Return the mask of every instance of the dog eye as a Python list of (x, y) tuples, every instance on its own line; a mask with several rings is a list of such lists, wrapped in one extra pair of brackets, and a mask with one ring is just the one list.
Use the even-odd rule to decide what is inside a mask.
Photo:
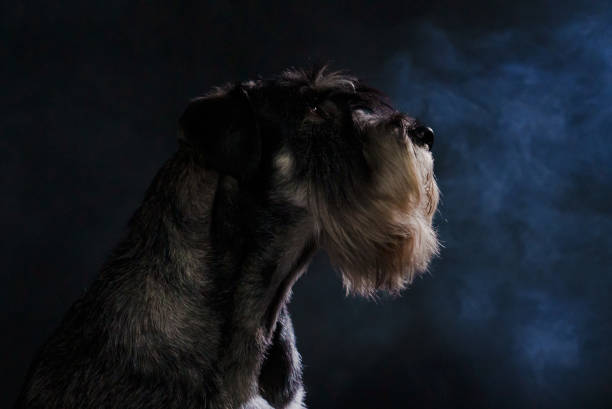
[(319, 104), (314, 104), (309, 107), (308, 112), (309, 115), (318, 117), (319, 118), (327, 120), (331, 118), (331, 116), (327, 108), (328, 107), (324, 107), (325, 104), (317, 103)]
[(310, 116), (314, 116), (319, 118), (326, 119), (328, 117), (325, 111), (318, 105), (313, 105), (308, 108), (308, 113)]

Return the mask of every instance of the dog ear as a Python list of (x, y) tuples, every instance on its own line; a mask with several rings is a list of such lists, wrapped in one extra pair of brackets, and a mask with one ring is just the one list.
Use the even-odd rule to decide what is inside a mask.
[(220, 95), (195, 98), (190, 102), (179, 121), (180, 130), (179, 137), (183, 142), (195, 148), (204, 162), (204, 166), (214, 169), (223, 174), (228, 174), (241, 181), (248, 179), (257, 169), (261, 155), (261, 143), (257, 120), (247, 91), (238, 85), (228, 92)]

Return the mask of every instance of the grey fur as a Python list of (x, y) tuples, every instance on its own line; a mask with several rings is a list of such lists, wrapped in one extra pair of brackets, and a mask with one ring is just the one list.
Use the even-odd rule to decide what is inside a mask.
[(288, 70), (275, 79), (224, 85), (191, 102), (181, 120), (180, 148), (155, 176), (142, 204), (130, 221), (128, 233), (113, 253), (88, 291), (73, 305), (56, 332), (41, 349), (31, 368), (16, 408), (208, 408), (212, 409), (303, 408), (302, 368), (287, 307), (293, 284), (302, 275), (316, 250), (322, 246), (341, 272), (348, 291), (368, 296), (379, 290), (397, 292), (426, 266), (437, 250), (437, 239), (431, 224), (438, 197), (429, 147), (410, 134), (417, 121), (394, 110), (381, 93), (360, 83), (355, 77), (323, 70)]

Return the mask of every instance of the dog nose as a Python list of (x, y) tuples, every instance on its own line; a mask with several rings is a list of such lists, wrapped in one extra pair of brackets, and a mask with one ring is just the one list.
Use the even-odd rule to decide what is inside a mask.
[(433, 146), (434, 138), (434, 132), (432, 128), (425, 126), (420, 125), (408, 131), (408, 133), (411, 138), (413, 142), (420, 146), (427, 145), (428, 149), (431, 150)]

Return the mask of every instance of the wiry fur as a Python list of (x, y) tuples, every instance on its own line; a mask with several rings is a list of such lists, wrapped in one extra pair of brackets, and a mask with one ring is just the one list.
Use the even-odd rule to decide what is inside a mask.
[[(375, 177), (368, 183), (356, 185), (354, 191), (347, 192), (345, 201), (332, 204), (314, 187), (309, 198), (322, 232), (322, 242), (332, 261), (341, 270), (346, 291), (368, 296), (379, 290), (395, 293), (411, 283), (416, 273), (426, 270), (430, 259), (438, 252), (438, 243), (432, 221), (439, 197), (438, 188), (433, 175), (433, 160), (430, 152), (413, 144), (409, 139), (402, 140), (384, 134), (399, 131), (375, 124), (368, 132), (373, 133), (364, 152)], [(359, 200), (365, 196), (369, 200)]]
[(16, 408), (116, 408), (247, 409), (304, 407), (301, 363), (287, 306), (293, 284), (303, 274), (316, 250), (321, 246), (341, 272), (348, 291), (370, 296), (377, 290), (397, 292), (426, 266), (437, 250), (436, 234), (431, 225), (438, 199), (431, 154), (426, 146), (409, 135), (415, 120), (395, 111), (381, 93), (340, 72), (291, 69), (273, 79), (225, 85), (191, 102), (182, 117), (179, 149), (157, 174), (141, 206), (130, 221), (128, 232), (85, 294), (72, 306), (60, 326), (36, 356)]

